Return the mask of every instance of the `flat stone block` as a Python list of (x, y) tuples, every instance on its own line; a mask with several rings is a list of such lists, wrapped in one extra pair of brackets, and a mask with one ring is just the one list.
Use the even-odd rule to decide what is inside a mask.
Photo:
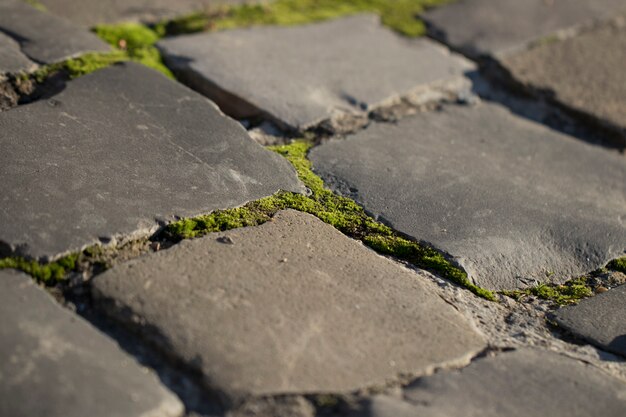
[(464, 416), (473, 417), (544, 417), (584, 417), (593, 416), (622, 417), (626, 407), (626, 385), (621, 381), (612, 377), (600, 370), (582, 362), (549, 352), (525, 349), (512, 352), (501, 353), (497, 356), (473, 361), (471, 365), (458, 371), (444, 371), (419, 380), (404, 391), (404, 400), (381, 396), (375, 397), (366, 405), (363, 416), (374, 417), (407, 417), (411, 416), (430, 417)]
[(113, 23), (131, 21), (139, 21), (149, 23), (155, 23), (161, 20), (204, 10), (217, 10), (224, 5), (242, 3), (251, 3), (255, 0), (251, 0), (139, 0), (39, 0), (50, 12), (63, 17), (85, 27), (92, 27), (98, 24)]
[(0, 32), (0, 81), (4, 78), (3, 74), (17, 73), (23, 71), (27, 71), (34, 70), (37, 66), (36, 64), (23, 54), (18, 43), (12, 38)]
[(510, 72), (514, 78), (533, 89), (543, 92), (569, 108), (588, 114), (600, 121), (626, 132), (626, 66), (626, 22), (606, 25), (565, 40), (546, 43), (526, 51), (504, 59), (502, 63)]
[(587, 340), (602, 349), (626, 356), (626, 318), (626, 284), (604, 293), (599, 294), (591, 298), (583, 300), (576, 305), (562, 308), (556, 311), (553, 318), (559, 325)]
[(377, 218), (386, 222), (396, 229), (452, 255), (478, 285), (494, 289), (512, 289), (549, 281), (561, 282), (604, 266), (609, 261), (622, 255), (626, 248), (626, 160), (620, 154), (587, 144), (511, 114), (501, 106), (483, 103), (473, 107), (447, 106), (441, 111), (419, 113), (396, 124), (376, 124), (344, 140), (331, 140), (313, 149), (310, 156), (314, 168), (332, 189), (353, 198)]
[(626, 3), (622, 0), (459, 0), (448, 5), (427, 11), (423, 16), (429, 25), (431, 34), (440, 39), (445, 43), (473, 57), (484, 55), (501, 56), (523, 49), (530, 43), (559, 31), (575, 28), (599, 20), (610, 18), (622, 12), (626, 12)]
[(240, 124), (225, 116), (207, 99), (156, 72), (138, 64), (129, 63), (104, 69), (69, 82), (65, 90), (54, 97), (0, 113), (0, 172), (3, 179), (0, 184), (0, 253), (47, 259), (100, 241), (108, 242), (121, 236), (144, 235), (154, 232), (160, 225), (179, 217), (188, 217), (237, 206), (272, 194), (280, 190), (301, 191), (302, 187), (293, 168), (285, 159), (253, 142)]
[[(19, 44), (22, 53), (33, 61), (42, 64), (49, 64), (62, 61), (89, 52), (105, 52), (110, 51), (110, 47), (91, 32), (81, 28), (76, 27), (71, 23), (63, 19), (36, 9), (20, 0), (1, 0), (0, 5), (0, 31), (11, 38)], [(4, 41), (0, 37), (0, 51), (5, 48), (2, 45)], [(0, 72), (4, 69), (4, 62), (0, 66)]]
[(290, 128), (302, 130), (332, 117), (337, 113), (362, 113), (412, 92), (417, 88), (435, 84), (458, 83), (465, 71), (473, 67), (468, 61), (450, 54), (446, 49), (427, 39), (411, 41), (402, 38), (380, 24), (377, 15), (358, 15), (351, 17), (315, 24), (292, 27), (262, 27), (182, 36), (163, 40), (158, 43), (167, 64), (179, 74), (184, 82), (213, 99), (224, 111), (237, 117), (249, 117), (260, 114), (266, 114)]
[(121, 351), (117, 344), (83, 320), (58, 304), (27, 275), (11, 270), (0, 270), (0, 380), (0, 416), (26, 416), (73, 417), (147, 416), (180, 417), (185, 409), (176, 396), (163, 387), (154, 375), (150, 374), (130, 357)]
[(157, 346), (174, 355), (202, 374), (206, 384), (233, 399), (245, 396), (293, 393), (344, 392), (382, 383), (401, 374), (420, 374), (438, 364), (464, 362), (485, 346), (484, 340), (456, 310), (427, 288), (421, 275), (380, 256), (310, 215), (294, 211), (282, 211), (270, 222), (260, 226), (233, 230), (183, 242), (170, 249), (120, 265), (95, 278), (92, 287), (96, 303), (110, 314), (128, 323), (139, 323), (139, 331)]

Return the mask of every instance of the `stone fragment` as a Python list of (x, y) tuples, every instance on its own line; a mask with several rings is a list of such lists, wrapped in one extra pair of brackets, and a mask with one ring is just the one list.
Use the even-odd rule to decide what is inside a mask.
[(626, 284), (609, 291), (606, 291), (591, 298), (583, 300), (576, 305), (562, 308), (554, 313), (554, 320), (561, 326), (601, 348), (626, 357), (626, 318)]
[[(31, 60), (43, 64), (49, 64), (57, 62), (88, 52), (107, 52), (111, 48), (95, 35), (84, 29), (76, 27), (68, 21), (36, 9), (20, 0), (1, 0), (0, 5), (0, 31), (18, 43), (22, 54)], [(26, 69), (30, 66), (22, 57), (18, 62), (16, 57), (8, 61), (9, 67), (15, 67), (17, 62), (20, 69)], [(5, 39), (0, 36), (0, 54), (7, 48)], [(5, 63), (0, 60), (0, 71), (4, 70)]]
[(121, 351), (116, 343), (92, 327), (81, 318), (60, 306), (43, 290), (36, 286), (31, 278), (22, 273), (9, 270), (0, 270), (0, 367), (0, 416), (94, 417), (127, 416), (150, 416), (177, 417), (183, 414), (184, 409), (178, 398), (161, 385), (155, 376), (148, 373), (131, 358)]
[(310, 156), (314, 168), (332, 189), (353, 198), (369, 212), (398, 230), (452, 255), (479, 285), (495, 289), (512, 289), (549, 281), (560, 282), (596, 269), (622, 254), (626, 248), (626, 160), (618, 153), (592, 146), (511, 114), (501, 106), (484, 103), (475, 107), (445, 106), (442, 111), (424, 112), (395, 124), (376, 124), (344, 140), (331, 140), (312, 150)]
[(56, 14), (85, 27), (92, 27), (98, 24), (137, 21), (149, 23), (154, 23), (164, 19), (206, 10), (214, 11), (225, 5), (241, 3), (253, 3), (253, 0), (124, 0), (39, 0), (49, 12)]
[(194, 216), (222, 208), (235, 207), (282, 190), (301, 191), (302, 187), (293, 168), (286, 160), (254, 143), (238, 123), (225, 116), (207, 99), (156, 72), (138, 64), (129, 63), (104, 69), (69, 82), (65, 90), (52, 98), (25, 105), (0, 113), (0, 174), (0, 253), (47, 259), (100, 241), (108, 242), (122, 236), (153, 233), (161, 225), (178, 217)]
[(621, 381), (590, 365), (557, 354), (536, 350), (525, 349), (477, 360), (469, 366), (458, 371), (444, 371), (418, 380), (404, 391), (404, 400), (381, 396), (375, 397), (366, 404), (363, 416), (374, 417), (439, 417), (456, 416), (479, 417), (544, 417), (586, 417), (591, 416), (622, 417), (626, 408), (626, 385)]
[(36, 64), (27, 57), (21, 52), (19, 44), (12, 38), (0, 32), (0, 81), (6, 77), (4, 74), (18, 73), (19, 72), (32, 70), (36, 68)]
[[(250, 395), (329, 392), (346, 392), (384, 382), (401, 374), (420, 374), (439, 364), (464, 362), (484, 347), (484, 341), (456, 310), (428, 289), (420, 275), (378, 255), (310, 215), (289, 210), (278, 213), (273, 221), (257, 227), (239, 229), (182, 242), (173, 248), (120, 265), (95, 278), (92, 287), (96, 305), (126, 323), (138, 323), (140, 333), (202, 374), (206, 385), (218, 390), (231, 400)], [(225, 235), (231, 237), (235, 245), (222, 244), (218, 239)]]
[(606, 25), (565, 40), (546, 43), (529, 50), (504, 59), (502, 63), (516, 79), (534, 90), (543, 92), (569, 108), (585, 113), (610, 126), (626, 131), (626, 56), (626, 22)]
[(213, 99), (225, 112), (240, 118), (265, 114), (290, 128), (304, 129), (328, 119), (346, 114), (360, 114), (427, 86), (454, 90), (468, 87), (461, 82), (464, 72), (473, 67), (468, 61), (450, 54), (446, 49), (427, 39), (411, 41), (402, 38), (381, 25), (376, 15), (358, 15), (336, 20), (294, 27), (264, 27), (197, 34), (166, 39), (158, 43), (167, 64), (176, 71), (184, 82)]
[(626, 12), (626, 3), (622, 0), (462, 0), (428, 11), (422, 16), (429, 24), (431, 34), (445, 43), (473, 57), (484, 55), (499, 56), (514, 52), (525, 48), (530, 42), (535, 41), (559, 31), (575, 28), (599, 20), (610, 18), (622, 12)]

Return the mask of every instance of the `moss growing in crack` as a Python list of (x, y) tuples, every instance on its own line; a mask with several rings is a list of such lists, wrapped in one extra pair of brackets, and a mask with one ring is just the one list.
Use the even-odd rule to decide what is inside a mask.
[(56, 261), (48, 263), (40, 263), (33, 260), (29, 260), (19, 257), (11, 257), (0, 259), (0, 269), (10, 268), (22, 271), (32, 276), (40, 282), (51, 285), (65, 278), (68, 273), (76, 269), (78, 257), (78, 254), (71, 254)]
[(128, 60), (128, 57), (123, 52), (117, 51), (113, 51), (109, 53), (89, 53), (82, 56), (57, 63), (44, 66), (40, 68), (32, 74), (25, 74), (22, 78), (31, 78), (40, 83), (44, 81), (53, 74), (63, 70), (71, 79), (81, 76), (112, 65), (116, 63)]
[(46, 6), (39, 1), (37, 0), (23, 0), (23, 1), (39, 11), (46, 12), (47, 10)]
[(430, 270), (468, 289), (477, 295), (492, 301), (496, 299), (493, 293), (473, 284), (464, 272), (447, 261), (444, 256), (435, 250), (404, 238), (387, 226), (377, 222), (367, 215), (361, 206), (350, 199), (340, 196), (325, 188), (322, 179), (312, 171), (310, 162), (307, 158), (308, 151), (312, 145), (306, 141), (296, 141), (289, 145), (271, 147), (271, 149), (287, 158), (295, 168), (301, 181), (312, 191), (310, 196), (284, 192), (248, 204), (240, 208), (217, 211), (209, 215), (188, 219), (184, 219), (169, 225), (165, 232), (171, 239), (191, 238), (218, 231), (222, 231), (240, 227), (259, 225), (269, 220), (277, 211), (288, 208), (312, 214), (351, 237), (362, 240), (365, 244), (383, 254), (390, 255), (419, 267)]
[(125, 55), (126, 59), (138, 62), (144, 65), (159, 71), (171, 78), (174, 78), (173, 74), (163, 63), (160, 53), (154, 45), (161, 37), (153, 30), (144, 25), (137, 23), (122, 23), (114, 25), (100, 25), (94, 28), (94, 32), (103, 40), (115, 48), (116, 52)]
[(572, 279), (561, 285), (557, 284), (542, 284), (529, 288), (521, 290), (503, 291), (501, 293), (519, 301), (527, 296), (534, 296), (544, 300), (550, 301), (558, 305), (566, 305), (573, 304), (584, 298), (591, 297), (594, 293), (590, 275)]
[(420, 36), (425, 33), (425, 27), (423, 23), (417, 16), (427, 8), (447, 3), (452, 0), (396, 0), (392, 2), (385, 0), (276, 0), (269, 3), (236, 5), (228, 7), (224, 6), (201, 13), (197, 13), (177, 19), (156, 25), (155, 30), (162, 35), (172, 35), (209, 30), (227, 29), (257, 25), (280, 25), (285, 26), (303, 24), (326, 20), (343, 16), (367, 12), (379, 14), (384, 24), (401, 34), (412, 37)]
[(612, 261), (607, 265), (607, 269), (620, 272), (626, 274), (626, 257), (621, 257), (623, 258), (616, 259)]

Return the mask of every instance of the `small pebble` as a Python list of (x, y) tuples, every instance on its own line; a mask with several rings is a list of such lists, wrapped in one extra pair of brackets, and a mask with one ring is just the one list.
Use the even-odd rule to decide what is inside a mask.
[(217, 241), (221, 243), (233, 245), (234, 244), (234, 240), (229, 236), (224, 236), (217, 238)]

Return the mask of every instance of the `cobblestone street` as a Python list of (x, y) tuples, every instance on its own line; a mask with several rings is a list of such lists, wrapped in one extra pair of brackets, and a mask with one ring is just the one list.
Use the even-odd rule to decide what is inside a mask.
[(0, 417), (471, 417), (622, 417), (626, 415), (626, 0), (183, 0), (0, 0)]

